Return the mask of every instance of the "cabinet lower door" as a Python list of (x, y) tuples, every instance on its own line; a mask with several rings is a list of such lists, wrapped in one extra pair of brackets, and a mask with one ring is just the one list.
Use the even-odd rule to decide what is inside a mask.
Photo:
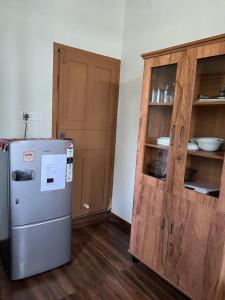
[(143, 184), (139, 197), (139, 202), (137, 206), (135, 206), (132, 225), (131, 233), (130, 252), (151, 268), (163, 275), (164, 271), (165, 258), (166, 254), (166, 249), (168, 234), (168, 220), (167, 215), (170, 207), (166, 197), (166, 193), (163, 191), (150, 186), (146, 184)]
[(179, 288), (195, 299), (202, 300), (208, 300), (217, 299), (218, 292), (221, 293), (219, 281), (222, 263), (224, 247), (225, 229), (225, 215), (217, 212), (209, 207), (191, 202), (183, 199), (173, 198), (171, 206), (172, 213), (170, 225), (165, 267), (165, 277), (173, 283)]

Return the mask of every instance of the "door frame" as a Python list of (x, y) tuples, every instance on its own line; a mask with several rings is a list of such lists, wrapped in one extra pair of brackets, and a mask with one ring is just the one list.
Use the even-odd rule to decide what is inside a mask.
[(58, 121), (59, 101), (59, 85), (60, 65), (60, 50), (62, 45), (59, 44), (54, 42), (53, 45), (53, 68), (52, 87), (52, 136), (53, 138), (57, 138), (58, 125)]
[(53, 60), (52, 95), (52, 138), (59, 138), (58, 132), (59, 126), (59, 108), (60, 86), (60, 74), (62, 71), (60, 68), (60, 61), (65, 58), (62, 52), (71, 50), (76, 51), (81, 51), (85, 53), (93, 55), (100, 56), (105, 60), (114, 63), (118, 65), (118, 71), (116, 83), (118, 87), (116, 91), (116, 96), (117, 100), (116, 105), (114, 111), (112, 131), (114, 129), (114, 133), (112, 139), (112, 147), (113, 151), (111, 151), (111, 155), (110, 168), (112, 173), (112, 177), (109, 186), (109, 202), (108, 209), (110, 209), (112, 205), (112, 196), (113, 184), (114, 172), (115, 150), (116, 138), (117, 118), (119, 94), (120, 74), (120, 70), (121, 60), (100, 54), (85, 50), (77, 48), (54, 42), (53, 43)]

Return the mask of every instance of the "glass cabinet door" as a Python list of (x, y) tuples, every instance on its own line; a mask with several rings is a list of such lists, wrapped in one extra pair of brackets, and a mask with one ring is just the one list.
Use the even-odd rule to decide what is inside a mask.
[(214, 197), (219, 197), (221, 179), (224, 157), (225, 122), (225, 55), (197, 59), (194, 95), (191, 118), (186, 162), (184, 183), (184, 187), (199, 193), (210, 195)]
[(171, 64), (162, 66), (152, 67), (151, 72), (150, 88), (148, 108), (147, 125), (145, 141), (143, 173), (162, 180), (166, 180), (168, 173), (168, 152), (169, 146), (173, 144), (175, 126), (172, 125), (173, 108), (174, 104), (177, 68), (177, 64)]

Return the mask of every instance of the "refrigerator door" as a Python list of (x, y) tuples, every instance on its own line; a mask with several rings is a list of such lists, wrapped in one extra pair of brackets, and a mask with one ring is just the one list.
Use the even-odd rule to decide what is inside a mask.
[(46, 271), (64, 264), (71, 260), (71, 216), (32, 225), (28, 225), (11, 228), (11, 279), (15, 280), (20, 279)]
[(72, 144), (70, 140), (61, 140), (41, 139), (39, 140), (31, 140), (19, 141), (11, 143), (9, 148), (10, 162), (10, 201), (11, 227), (20, 226), (53, 219), (69, 215), (71, 214), (71, 191), (72, 187), (71, 176), (68, 180), (68, 166), (72, 164), (72, 154), (71, 149)]

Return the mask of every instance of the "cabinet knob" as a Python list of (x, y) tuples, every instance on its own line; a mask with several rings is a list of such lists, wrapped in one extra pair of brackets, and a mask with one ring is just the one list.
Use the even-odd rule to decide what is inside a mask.
[(182, 154), (179, 155), (175, 158), (179, 161), (182, 161), (184, 159), (184, 155)]
[(173, 125), (171, 130), (171, 134), (170, 145), (173, 146), (174, 144), (174, 138), (176, 126), (174, 125)]
[(170, 227), (170, 234), (173, 234), (174, 224), (174, 222), (171, 222)]
[(179, 147), (181, 147), (183, 143), (184, 130), (184, 126), (181, 126), (180, 132), (179, 143)]

